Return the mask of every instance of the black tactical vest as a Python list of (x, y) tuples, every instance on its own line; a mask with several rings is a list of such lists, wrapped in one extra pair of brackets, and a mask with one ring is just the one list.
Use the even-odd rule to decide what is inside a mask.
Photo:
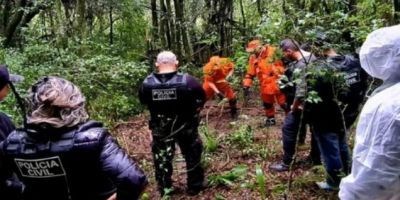
[(357, 59), (352, 56), (346, 55), (344, 56), (338, 56), (331, 58), (333, 62), (334, 67), (344, 73), (344, 77), (346, 85), (348, 86), (347, 90), (341, 92), (338, 97), (341, 102), (345, 103), (349, 103), (354, 101), (358, 102), (363, 100), (366, 91), (368, 86), (367, 83), (368, 79), (368, 75), (362, 68), (358, 59)]
[[(104, 200), (116, 191), (115, 186), (107, 176), (97, 166), (100, 150), (97, 144), (105, 131), (100, 125), (93, 122), (89, 122), (86, 127), (67, 131), (61, 134), (56, 132), (47, 134), (49, 138), (36, 138), (35, 133), (23, 130), (14, 132), (5, 142), (3, 149), (8, 155), (7, 160), (9, 164), (17, 174), (19, 178), (26, 186), (24, 193), (25, 199), (56, 200), (82, 200), (87, 199)], [(80, 132), (85, 132), (85, 135), (76, 136)], [(45, 187), (46, 192), (43, 191)]]
[(178, 73), (168, 80), (163, 81), (158, 79), (154, 74), (149, 75), (143, 82), (143, 93), (144, 99), (152, 116), (152, 120), (165, 117), (172, 118), (181, 118), (192, 116), (194, 112), (189, 109), (193, 109), (192, 103), (188, 95), (187, 78), (187, 74)]

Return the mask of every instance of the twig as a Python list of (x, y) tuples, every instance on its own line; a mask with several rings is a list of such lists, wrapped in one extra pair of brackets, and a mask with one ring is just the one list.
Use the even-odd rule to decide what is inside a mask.
[(286, 200), (288, 197), (289, 192), (290, 194), (293, 178), (294, 172), (293, 167), (295, 162), (296, 162), (298, 150), (299, 150), (298, 145), (299, 147), (298, 143), (300, 135), (301, 129), (302, 131), (304, 113), (304, 107), (303, 110), (301, 112), (300, 120), (298, 129), (296, 139), (295, 146), (295, 150), (294, 155), (291, 162), (289, 166), (289, 172), (290, 172), (288, 181), (287, 183), (287, 187), (284, 194), (284, 199)]
[(226, 161), (221, 167), (221, 169), (225, 168), (228, 164), (230, 161), (230, 156), (228, 151), (227, 150), (226, 157), (227, 157)]

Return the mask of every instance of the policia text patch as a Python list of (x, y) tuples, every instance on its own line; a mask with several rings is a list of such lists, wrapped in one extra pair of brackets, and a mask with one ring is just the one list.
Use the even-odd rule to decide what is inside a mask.
[(64, 176), (65, 175), (65, 171), (62, 165), (60, 158), (57, 156), (53, 157), (52, 157), (40, 159), (15, 159), (15, 162), (20, 171), (21, 175), (25, 177), (32, 178), (48, 178), (53, 177)]
[(155, 101), (175, 100), (177, 99), (177, 92), (176, 88), (173, 88), (169, 89), (152, 89), (152, 100)]

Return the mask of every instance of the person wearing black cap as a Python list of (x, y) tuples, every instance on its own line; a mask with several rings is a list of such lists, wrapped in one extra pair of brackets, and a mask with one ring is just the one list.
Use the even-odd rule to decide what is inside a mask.
[[(13, 87), (12, 83), (23, 81), (23, 77), (18, 75), (9, 74), (8, 70), (6, 65), (0, 65), (0, 102), (4, 100), (8, 95), (10, 90), (10, 86), (12, 89)], [(1, 181), (5, 181), (7, 188), (0, 187), (0, 192), (5, 199), (18, 199), (22, 191), (22, 186), (15, 176), (7, 180), (1, 179)], [(0, 142), (6, 139), (9, 134), (16, 128), (10, 118), (4, 113), (0, 111)], [(0, 159), (0, 167), (2, 163)]]
[[(8, 95), (13, 82), (19, 82), (23, 80), (23, 77), (18, 75), (9, 74), (8, 70), (6, 65), (0, 65), (0, 102), (4, 100)], [(8, 135), (10, 133), (15, 129), (15, 126), (7, 115), (1, 112), (0, 113), (0, 142), (4, 140)]]

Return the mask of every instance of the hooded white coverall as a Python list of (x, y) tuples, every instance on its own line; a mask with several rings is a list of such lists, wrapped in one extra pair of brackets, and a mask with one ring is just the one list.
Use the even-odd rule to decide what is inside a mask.
[(383, 85), (376, 89), (364, 106), (360, 115), (356, 133), (356, 141), (353, 153), (352, 173), (341, 180), (339, 196), (341, 200), (400, 200), (400, 25), (379, 29), (369, 34), (360, 51), (360, 59), (362, 67), (373, 77), (384, 80)]

